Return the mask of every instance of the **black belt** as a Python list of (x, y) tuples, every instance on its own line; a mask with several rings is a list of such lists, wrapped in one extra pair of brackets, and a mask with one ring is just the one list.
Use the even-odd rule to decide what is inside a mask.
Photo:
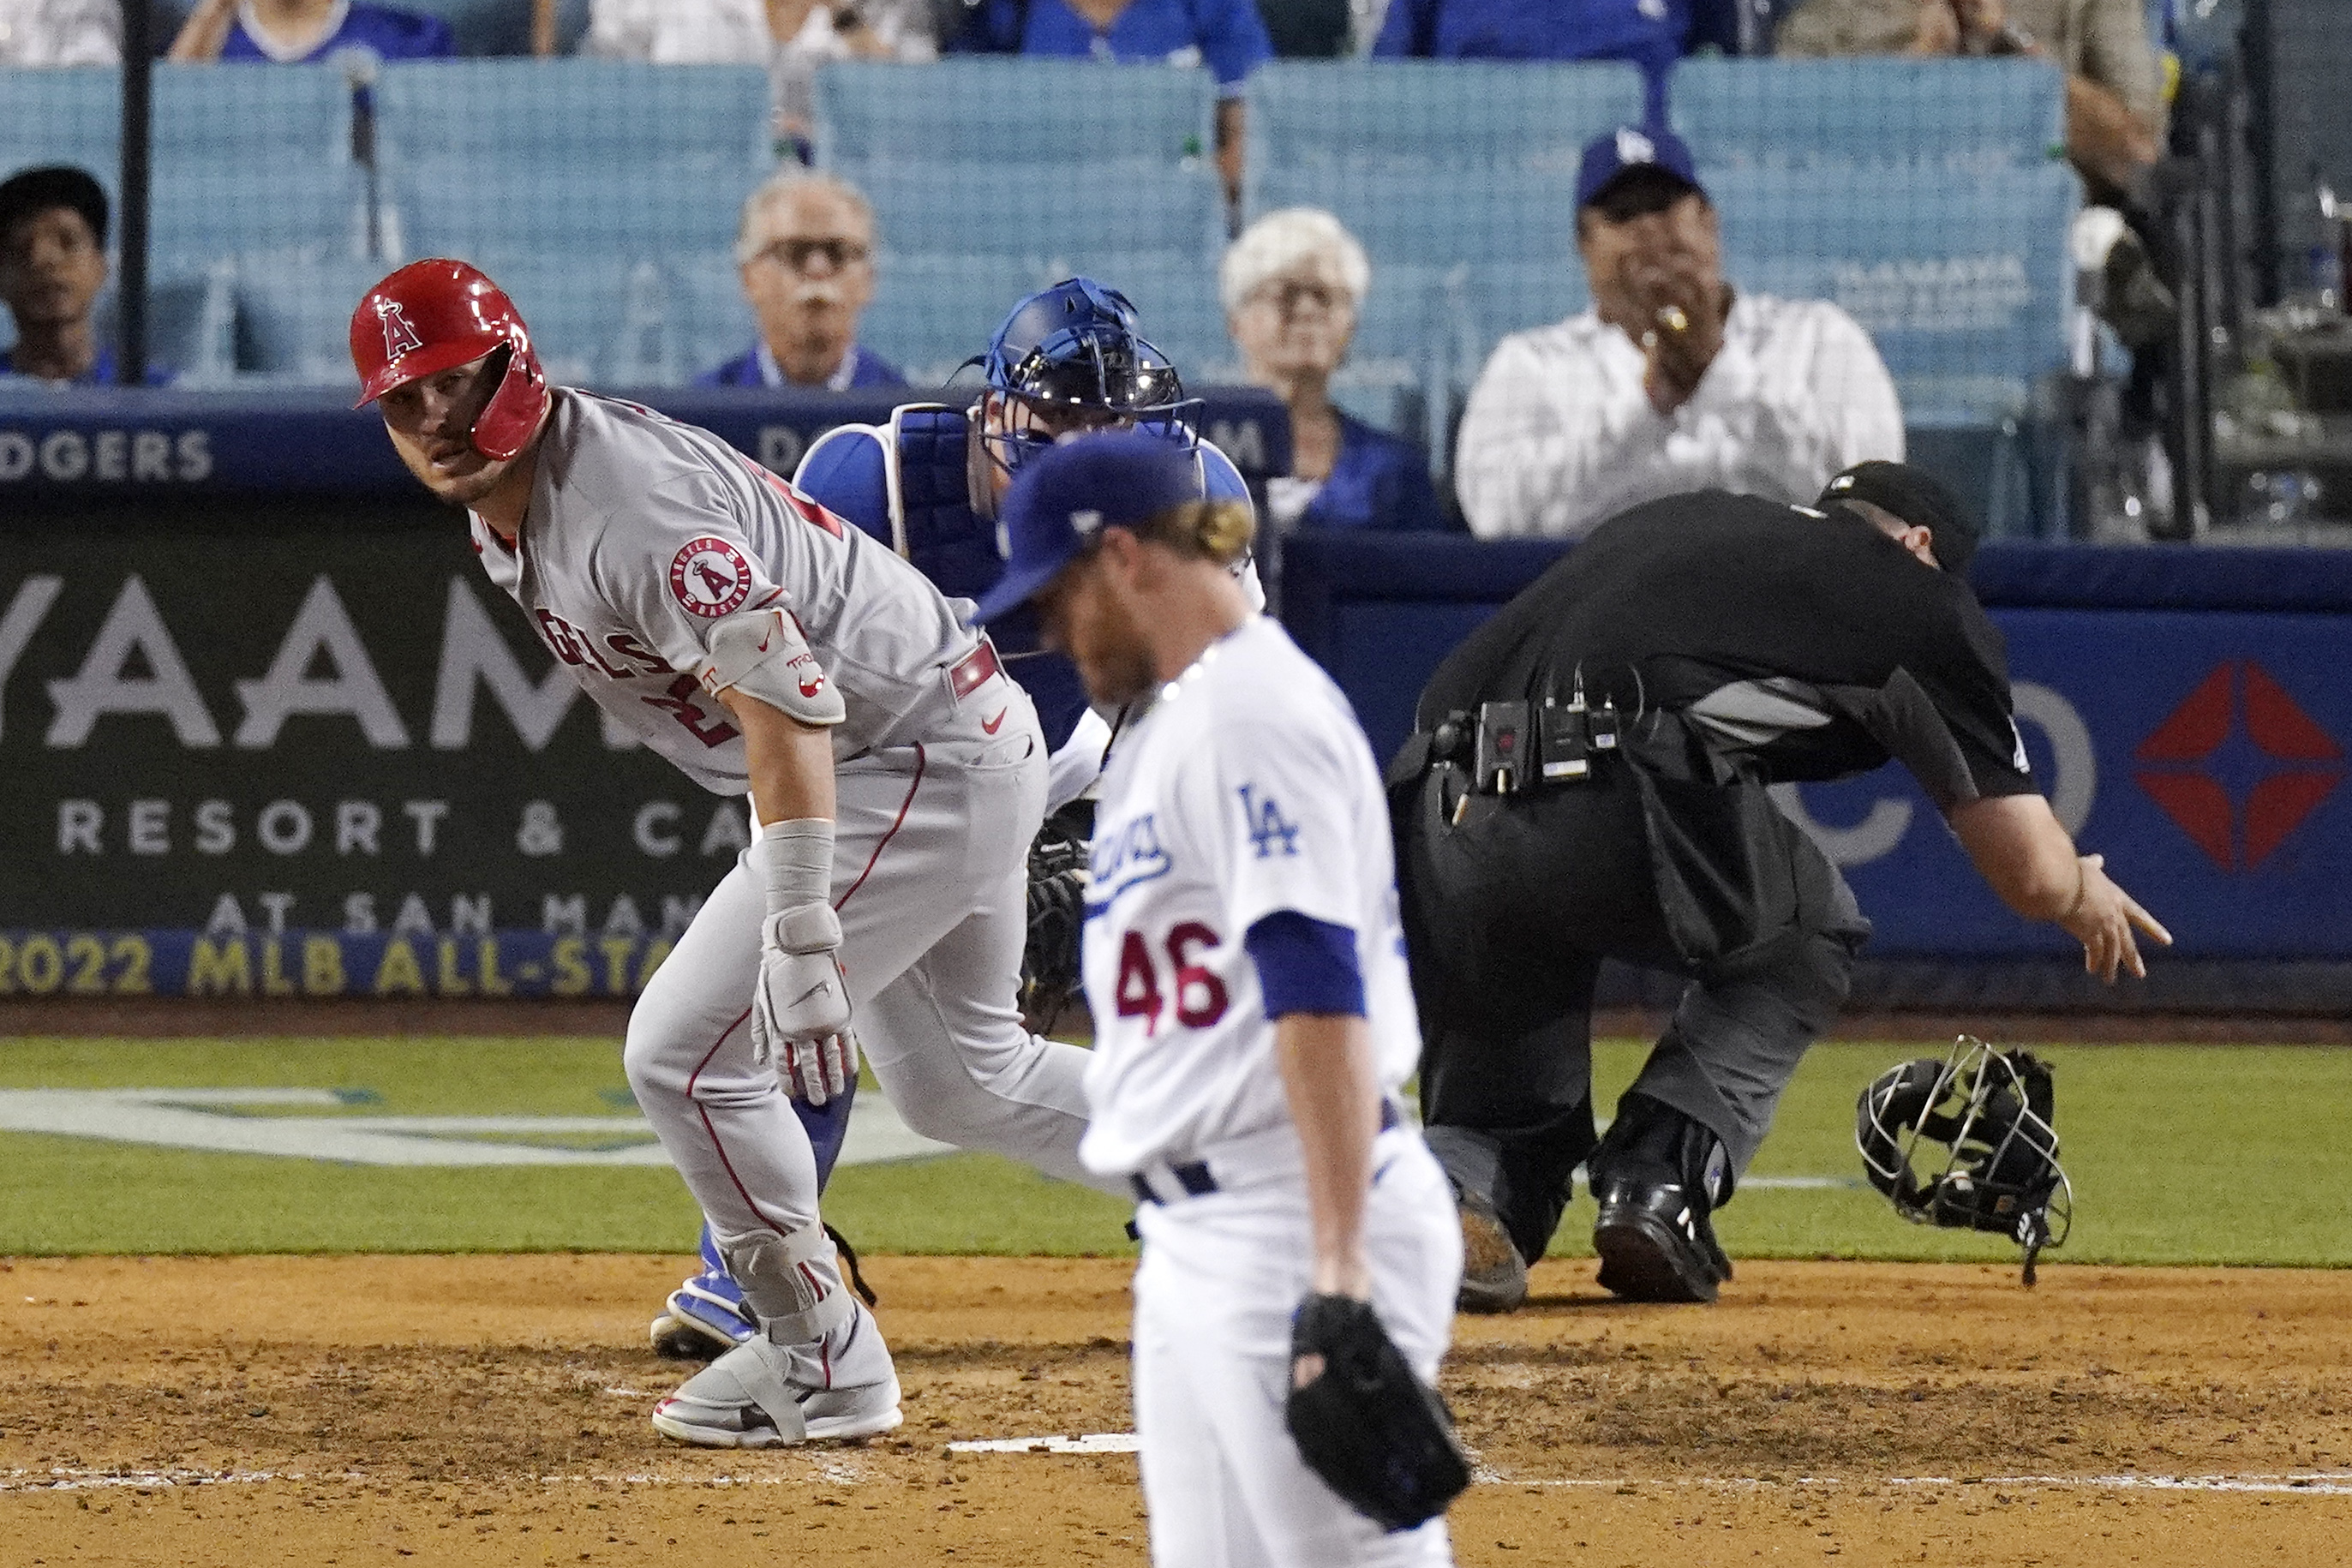
[[(1206, 1161), (1168, 1163), (1163, 1168), (1173, 1174), (1188, 1197), (1197, 1197), (1218, 1192), (1220, 1187)], [(1160, 1204), (1166, 1201), (1152, 1189), (1140, 1173), (1130, 1173), (1129, 1184), (1139, 1203)], [(1393, 1101), (1384, 1099), (1381, 1103), (1380, 1131), (1385, 1133), (1402, 1124), (1402, 1113)]]

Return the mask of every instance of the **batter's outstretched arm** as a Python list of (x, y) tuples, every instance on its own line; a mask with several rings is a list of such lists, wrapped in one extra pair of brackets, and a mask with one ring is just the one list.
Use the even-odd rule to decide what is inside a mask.
[(1361, 1016), (1293, 1012), (1276, 1019), (1276, 1050), (1290, 1111), (1303, 1144), (1314, 1248), (1313, 1291), (1370, 1300), (1371, 1278), (1363, 1238), (1363, 1217), (1372, 1174), (1373, 1144), (1379, 1129), (1381, 1094), (1374, 1068), (1369, 1024)]
[(2172, 945), (2168, 931), (2104, 873), (2104, 856), (2082, 856), (2041, 795), (2023, 794), (1979, 798), (1956, 805), (1947, 815), (1952, 828), (1984, 879), (2012, 910), (2026, 918), (2058, 924), (2083, 943), (2086, 970), (2112, 984), (2120, 967), (2143, 979), (2147, 971), (2134, 934), (2134, 927), (2162, 946)]
[(751, 795), (761, 826), (782, 821), (835, 817), (834, 755), (828, 729), (805, 723), (758, 698), (731, 688), (717, 694), (743, 732)]

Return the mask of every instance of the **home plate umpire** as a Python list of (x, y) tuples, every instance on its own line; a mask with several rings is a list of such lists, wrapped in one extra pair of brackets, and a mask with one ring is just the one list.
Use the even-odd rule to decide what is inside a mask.
[[(2038, 793), (2013, 720), (2002, 643), (1963, 577), (1977, 531), (1949, 490), (1916, 468), (1873, 461), (1839, 474), (1810, 509), (1715, 490), (1662, 499), (1607, 521), (1447, 658), (1421, 696), (1416, 732), (1389, 773), (1404, 917), (1425, 1044), (1420, 1077), (1428, 1136), (1454, 1184), (1465, 1233), (1465, 1310), (1516, 1308), (1567, 1206), (1570, 1172), (1589, 1156), (1601, 1285), (1632, 1300), (1707, 1302), (1732, 1273), (1710, 1224), (1753, 1158), (1799, 1059), (1843, 1004), (1867, 923), (1838, 870), (1766, 795), (1770, 783), (1843, 778), (1899, 758), (1942, 812), (1978, 870), (2011, 909), (2078, 937), (2092, 973), (2145, 974), (2133, 929), (2168, 945), (2169, 934), (2077, 848)], [(1688, 977), (1672, 1023), (1597, 1141), (1591, 1096), (1589, 1012), (1604, 956)]]

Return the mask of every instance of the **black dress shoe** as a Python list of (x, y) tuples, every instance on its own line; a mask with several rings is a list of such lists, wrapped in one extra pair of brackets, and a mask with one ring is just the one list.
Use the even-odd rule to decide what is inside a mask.
[(1456, 1195), (1465, 1249), (1464, 1277), (1458, 1293), (1457, 1307), (1460, 1311), (1485, 1314), (1511, 1312), (1523, 1303), (1528, 1292), (1528, 1267), (1494, 1209), (1482, 1194), (1466, 1191)]
[(1729, 1262), (1714, 1240), (1706, 1198), (1679, 1184), (1618, 1178), (1602, 1184), (1593, 1242), (1601, 1261), (1599, 1283), (1622, 1299), (1646, 1302), (1713, 1303), (1721, 1283), (1731, 1276)]

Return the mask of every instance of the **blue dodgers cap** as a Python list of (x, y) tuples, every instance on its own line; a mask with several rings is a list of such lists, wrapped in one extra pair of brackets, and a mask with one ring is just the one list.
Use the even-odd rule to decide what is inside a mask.
[(1661, 125), (1624, 125), (1591, 142), (1584, 150), (1576, 189), (1576, 205), (1579, 210), (1591, 204), (1610, 184), (1630, 170), (1652, 166), (1703, 193), (1689, 146), (1670, 130)]
[(1176, 507), (1204, 498), (1202, 467), (1195, 452), (1162, 435), (1140, 431), (1111, 431), (1074, 436), (1036, 455), (1020, 468), (1003, 502), (1001, 519), (1007, 548), (1008, 566), (998, 583), (980, 598), (974, 619), (993, 621), (1029, 600), (1085, 550), (1105, 527), (1138, 525)]

